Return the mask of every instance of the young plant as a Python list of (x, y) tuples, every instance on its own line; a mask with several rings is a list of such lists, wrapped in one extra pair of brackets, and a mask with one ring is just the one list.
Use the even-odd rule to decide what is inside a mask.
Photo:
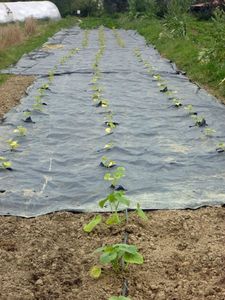
[(219, 143), (217, 146), (216, 152), (217, 151), (219, 153), (225, 152), (225, 143)]
[(102, 222), (102, 216), (100, 215), (96, 215), (89, 223), (84, 225), (83, 228), (84, 232), (88, 233), (92, 232), (95, 227)]
[(204, 127), (208, 126), (204, 117), (200, 116), (199, 117), (195, 115), (192, 115), (192, 119), (194, 120), (195, 124), (195, 126), (200, 127)]
[(93, 85), (92, 88), (92, 90), (96, 92), (97, 93), (102, 93), (103, 92), (103, 88), (97, 85)]
[(112, 214), (106, 221), (106, 224), (109, 225), (120, 224), (121, 222), (118, 212), (121, 208), (121, 206), (128, 208), (130, 204), (130, 200), (126, 197), (125, 196), (125, 192), (123, 191), (114, 191), (104, 199), (99, 202), (100, 209), (105, 207), (105, 205), (109, 204)]
[(215, 132), (217, 131), (211, 128), (205, 128), (204, 130), (204, 134), (209, 137), (211, 137), (215, 134), (213, 133), (217, 133)]
[(145, 213), (141, 208), (140, 204), (138, 202), (137, 204), (136, 213), (142, 220), (147, 221), (148, 219), (147, 215)]
[(92, 100), (95, 102), (99, 101), (99, 100), (101, 97), (101, 93), (99, 92), (95, 92), (92, 96)]
[(54, 70), (52, 70), (48, 72), (48, 77), (50, 84), (54, 79), (54, 72), (55, 74)]
[(173, 101), (173, 106), (177, 108), (181, 107), (182, 105), (182, 103), (178, 100), (180, 99), (174, 98)]
[(84, 48), (88, 47), (89, 33), (88, 29), (87, 31), (86, 29), (84, 32), (84, 35), (82, 43), (82, 47)]
[(23, 112), (25, 119), (24, 121), (23, 119), (24, 122), (29, 123), (36, 123), (34, 122), (33, 121), (31, 117), (31, 111), (27, 110), (29, 111), (25, 111)]
[(106, 144), (104, 147), (105, 150), (109, 150), (112, 149), (113, 145), (113, 142), (109, 142), (111, 143)]
[[(117, 244), (107, 245), (103, 247), (99, 248), (94, 252), (99, 253), (100, 253), (100, 264), (103, 265), (111, 265), (111, 266), (115, 272), (121, 272), (123, 269), (124, 265), (126, 269), (127, 268), (129, 264), (139, 264), (137, 265), (143, 264), (144, 260), (142, 255), (138, 252), (137, 247), (133, 245), (124, 244), (120, 243), (122, 244)], [(96, 278), (100, 277), (102, 269), (100, 266), (94, 266), (91, 270), (90, 272), (91, 276), (95, 275), (94, 278)]]
[(116, 166), (116, 162), (107, 158), (106, 156), (103, 156), (101, 161), (100, 165), (106, 168), (112, 168), (112, 167)]
[(41, 96), (42, 95), (43, 95), (45, 91), (49, 89), (49, 84), (45, 83), (47, 84), (43, 84), (38, 90)]
[(118, 184), (121, 178), (125, 176), (125, 168), (123, 167), (117, 167), (115, 171), (111, 173), (106, 173), (104, 176), (104, 180), (107, 181), (111, 182), (111, 187), (115, 189)]
[(21, 126), (17, 126), (17, 127), (13, 132), (19, 135), (20, 136), (26, 136), (27, 132), (27, 129), (25, 127)]
[(97, 105), (97, 107), (107, 108), (109, 105), (109, 101), (106, 99), (102, 99), (102, 101), (101, 99)]
[(158, 81), (160, 81), (162, 79), (160, 75), (158, 74), (154, 75), (153, 74), (153, 78)]
[(9, 146), (11, 151), (15, 151), (20, 145), (19, 145), (18, 141), (10, 139), (8, 140), (7, 141), (7, 142)]
[(6, 169), (11, 170), (12, 164), (11, 162), (7, 160), (8, 159), (4, 157), (0, 157), (0, 165), (1, 169)]

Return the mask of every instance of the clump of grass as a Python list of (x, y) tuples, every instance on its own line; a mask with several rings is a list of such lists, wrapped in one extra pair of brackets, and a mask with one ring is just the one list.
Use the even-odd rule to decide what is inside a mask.
[(0, 26), (0, 50), (3, 50), (9, 47), (23, 42), (25, 38), (25, 34), (17, 22), (16, 24), (12, 24), (4, 26)]
[(27, 36), (34, 35), (37, 31), (38, 26), (37, 22), (34, 18), (30, 17), (26, 19), (24, 25), (24, 29), (25, 33)]

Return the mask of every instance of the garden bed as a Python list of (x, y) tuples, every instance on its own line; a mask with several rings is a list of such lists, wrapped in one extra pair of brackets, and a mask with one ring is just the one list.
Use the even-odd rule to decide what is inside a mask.
[[(221, 299), (225, 297), (223, 264), (225, 259), (223, 247), (224, 241), (224, 172), (220, 170), (224, 160), (224, 107), (199, 87), (191, 83), (175, 65), (162, 58), (153, 47), (147, 47), (144, 40), (134, 32), (107, 30), (101, 27), (97, 30), (83, 31), (76, 27), (58, 33), (40, 49), (23, 57), (18, 64), (3, 73), (38, 77), (20, 104), (6, 114), (1, 127), (1, 148), (0, 215), (10, 215), (0, 217), (0, 254), (2, 278), (0, 296), (7, 299), (90, 299), (112, 300), (111, 296), (130, 296), (122, 299), (172, 299)], [(145, 214), (141, 208), (152, 211)], [(215, 207), (198, 208), (213, 204)]]

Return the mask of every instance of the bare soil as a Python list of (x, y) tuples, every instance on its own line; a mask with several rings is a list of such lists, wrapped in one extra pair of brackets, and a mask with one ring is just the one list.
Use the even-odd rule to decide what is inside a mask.
[(1, 85), (0, 86), (0, 120), (4, 115), (8, 111), (13, 107), (17, 105), (18, 105), (21, 99), (25, 94), (26, 93), (26, 89), (32, 84), (36, 77), (32, 76), (12, 76), (5, 82)]
[[(92, 218), (93, 214), (75, 214), (67, 212), (55, 213), (30, 219), (25, 219), (17, 217), (0, 217), (0, 299), (20, 300), (35, 299), (107, 300), (111, 295), (120, 295), (124, 279), (128, 279), (129, 289), (129, 295), (132, 300), (213, 300), (225, 300), (225, 208), (202, 208), (195, 211), (188, 210), (182, 211), (157, 211), (148, 213), (149, 218), (147, 222), (141, 221), (132, 212), (129, 225), (110, 227), (101, 224), (92, 234), (83, 233), (82, 226)], [(121, 243), (125, 228), (129, 233), (128, 243), (135, 243), (146, 261), (140, 266), (131, 266), (121, 274), (117, 274), (108, 268), (104, 269), (102, 276), (96, 281), (89, 276), (90, 267), (97, 263), (97, 255), (92, 253), (96, 248), (109, 243)]]

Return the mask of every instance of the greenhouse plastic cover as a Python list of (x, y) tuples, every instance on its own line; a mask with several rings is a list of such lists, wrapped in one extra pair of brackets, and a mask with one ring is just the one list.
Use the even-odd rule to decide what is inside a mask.
[[(120, 183), (127, 189), (127, 195), (132, 201), (131, 209), (139, 202), (144, 209), (193, 209), (208, 205), (221, 205), (225, 203), (225, 155), (216, 151), (217, 144), (225, 139), (225, 107), (205, 91), (189, 81), (187, 77), (179, 73), (173, 64), (162, 58), (152, 46), (146, 46), (144, 39), (133, 31), (119, 31), (126, 44), (125, 48), (121, 48), (117, 44), (112, 31), (105, 29), (106, 37), (106, 49), (100, 63), (100, 68), (103, 74), (99, 83), (104, 89), (104, 97), (109, 99), (114, 118), (119, 124), (113, 134), (105, 135), (105, 121), (102, 109), (95, 106), (92, 100), (91, 80), (93, 76), (92, 64), (98, 49), (98, 35), (97, 30), (90, 31), (89, 46), (82, 50), (83, 32), (77, 27), (57, 33), (43, 48), (24, 56), (15, 67), (4, 72), (16, 74), (37, 75), (37, 79), (20, 105), (13, 109), (6, 115), (6, 119), (1, 126), (0, 154), (8, 157), (13, 163), (13, 171), (1, 171), (0, 176), (0, 214), (30, 217), (61, 210), (76, 211), (99, 211), (98, 201), (112, 191), (103, 179), (106, 170), (98, 164), (104, 155), (116, 161), (118, 166), (126, 167), (126, 175)], [(176, 92), (176, 97), (181, 98), (184, 105), (192, 104), (195, 111), (204, 116), (210, 128), (217, 132), (211, 137), (204, 136), (204, 128), (193, 127), (193, 121), (184, 108), (174, 108), (168, 96), (160, 92), (156, 82), (134, 55), (133, 51), (136, 47), (140, 48), (142, 55), (167, 82), (168, 87)], [(77, 46), (82, 49), (64, 64), (59, 66), (52, 84), (44, 97), (45, 107), (44, 113), (35, 113), (32, 117), (36, 124), (22, 123), (23, 111), (31, 108), (38, 88), (47, 81), (48, 73), (62, 57)], [(13, 137), (13, 129), (19, 125), (27, 126), (28, 132), (27, 137), (19, 138), (20, 148), (15, 152), (8, 151), (5, 141)], [(112, 141), (114, 145), (111, 151), (105, 152), (104, 145)]]
[(53, 3), (49, 1), (30, 1), (26, 2), (10, 2), (0, 3), (0, 23), (5, 23), (19, 21), (24, 21), (27, 17), (32, 17), (36, 19), (60, 19), (61, 17), (60, 13), (56, 5)]

